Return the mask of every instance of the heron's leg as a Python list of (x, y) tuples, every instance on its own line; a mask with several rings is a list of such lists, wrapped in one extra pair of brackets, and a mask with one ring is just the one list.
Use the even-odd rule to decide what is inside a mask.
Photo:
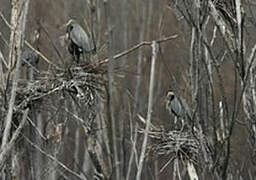
[(86, 53), (87, 52), (83, 52), (83, 58), (84, 62), (91, 62), (89, 61), (90, 59), (88, 61), (88, 57)]
[(82, 52), (83, 63), (84, 62), (88, 61), (87, 60), (86, 56), (84, 52)]
[(77, 64), (79, 62), (78, 53), (76, 49), (74, 51), (73, 57)]
[(177, 122), (177, 118), (178, 119), (176, 115), (174, 119), (174, 124), (178, 123)]
[(181, 127), (180, 131), (181, 133), (184, 129), (185, 123), (183, 118), (181, 118)]
[(91, 59), (91, 54), (90, 53), (86, 53), (86, 52), (82, 55), (84, 55), (84, 59), (87, 63), (91, 63), (92, 62)]
[(72, 57), (72, 59), (76, 61), (76, 53), (75, 50), (76, 52), (75, 47), (71, 42), (68, 46), (68, 50)]
[(73, 53), (73, 57), (75, 61), (77, 61), (76, 58), (76, 51), (74, 49)]
[(174, 129), (179, 129), (177, 122), (178, 122), (178, 117), (176, 116), (174, 116)]
[(77, 63), (78, 65), (80, 56), (79, 48), (75, 47), (74, 54), (75, 52), (74, 56)]
[[(72, 57), (73, 62), (74, 61), (75, 59), (75, 52), (74, 48), (72, 44), (69, 44), (68, 49)], [(70, 63), (70, 65), (68, 67), (68, 72), (72, 78), (72, 75), (71, 68), (73, 63), (74, 62)]]
[(77, 57), (77, 64), (79, 64), (80, 56), (80, 52), (78, 50)]

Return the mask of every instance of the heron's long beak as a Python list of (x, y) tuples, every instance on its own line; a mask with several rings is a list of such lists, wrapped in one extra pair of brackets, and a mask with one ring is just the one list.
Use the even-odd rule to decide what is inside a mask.
[(66, 23), (62, 25), (58, 28), (61, 30), (62, 30), (67, 27), (68, 24)]
[(74, 22), (73, 18), (72, 20), (71, 18), (68, 22), (60, 26), (59, 29), (61, 30), (67, 27), (70, 23)]

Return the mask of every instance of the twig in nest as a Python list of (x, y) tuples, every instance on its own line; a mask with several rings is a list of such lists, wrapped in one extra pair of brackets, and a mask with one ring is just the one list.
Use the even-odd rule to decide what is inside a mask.
[(200, 151), (200, 145), (198, 140), (191, 132), (187, 132), (173, 131), (165, 132), (164, 130), (160, 130), (158, 131), (153, 131), (149, 132), (149, 136), (152, 140), (152, 145), (148, 148), (149, 152), (153, 152), (154, 154), (161, 155), (171, 155), (175, 157), (176, 158), (183, 159), (191, 161), (196, 161)]

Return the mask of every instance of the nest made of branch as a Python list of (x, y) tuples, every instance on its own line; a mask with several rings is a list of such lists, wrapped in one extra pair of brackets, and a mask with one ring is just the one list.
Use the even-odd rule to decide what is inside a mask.
[(36, 81), (28, 82), (27, 84), (23, 84), (18, 88), (17, 93), (17, 98), (16, 109), (24, 109), (30, 102), (37, 101), (42, 98), (47, 96), (52, 95), (58, 92), (64, 91), (71, 94), (80, 101), (85, 101), (89, 105), (93, 105), (95, 100), (96, 92), (104, 92), (104, 86), (106, 82), (101, 72), (97, 72), (96, 70), (92, 71), (94, 69), (87, 69), (79, 67), (76, 67), (71, 69), (55, 72), (57, 73), (46, 74), (40, 77)]
[[(99, 98), (104, 98), (105, 92), (105, 86), (107, 82), (104, 74), (107, 72), (101, 67), (85, 66), (87, 67), (74, 67), (64, 70), (54, 70), (51, 72), (42, 72), (38, 75), (36, 80), (18, 80), (18, 87), (16, 91), (16, 98), (14, 106), (14, 118), (20, 115), (27, 108), (36, 107), (41, 105), (45, 97), (51, 98), (57, 100), (63, 98), (63, 93), (68, 94), (72, 97), (76, 104), (80, 105), (87, 110), (92, 109), (92, 114), (96, 112), (95, 108), (98, 103)], [(9, 101), (11, 94), (11, 87), (10, 85), (7, 91), (6, 89), (5, 95), (0, 97), (1, 101), (5, 108), (0, 109), (2, 117), (6, 115)], [(9, 84), (13, 84), (10, 81)]]
[(154, 130), (149, 132), (149, 137), (152, 139), (151, 144), (149, 148), (148, 149), (149, 153), (153, 153), (155, 155), (170, 155), (176, 158), (196, 161), (197, 158), (199, 154), (200, 148), (200, 144), (198, 140), (195, 135), (191, 132), (185, 132), (173, 130), (168, 132), (166, 132), (163, 130)]

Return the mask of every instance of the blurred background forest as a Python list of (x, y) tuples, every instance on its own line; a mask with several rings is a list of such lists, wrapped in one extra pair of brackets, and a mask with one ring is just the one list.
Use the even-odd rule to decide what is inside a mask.
[[(114, 179), (118, 180), (141, 179), (151, 180), (180, 179), (230, 179), (239, 180), (243, 179), (254, 180), (256, 175), (256, 93), (255, 89), (256, 67), (255, 57), (256, 47), (256, 2), (251, 0), (80, 0), (0, 0), (0, 135), (1, 139), (0, 160), (0, 180), (15, 180)], [(93, 31), (97, 48), (96, 54), (89, 54), (80, 65), (76, 64), (69, 52), (64, 37), (66, 31), (59, 28), (70, 19), (75, 19), (91, 37)], [(176, 133), (174, 121), (175, 117), (169, 113), (165, 106), (164, 100), (168, 89), (172, 89), (179, 96), (185, 99), (193, 114), (193, 126), (197, 128), (196, 133), (188, 134), (184, 141), (179, 139), (187, 132)], [(21, 66), (20, 59), (21, 52), (30, 47), (39, 55), (39, 62), (35, 67)], [(185, 145), (187, 149), (194, 148), (192, 141), (196, 143), (194, 155), (182, 151), (184, 157), (178, 155)], [(160, 150), (162, 143), (169, 146)], [(16, 11), (17, 19), (12, 19)]]

